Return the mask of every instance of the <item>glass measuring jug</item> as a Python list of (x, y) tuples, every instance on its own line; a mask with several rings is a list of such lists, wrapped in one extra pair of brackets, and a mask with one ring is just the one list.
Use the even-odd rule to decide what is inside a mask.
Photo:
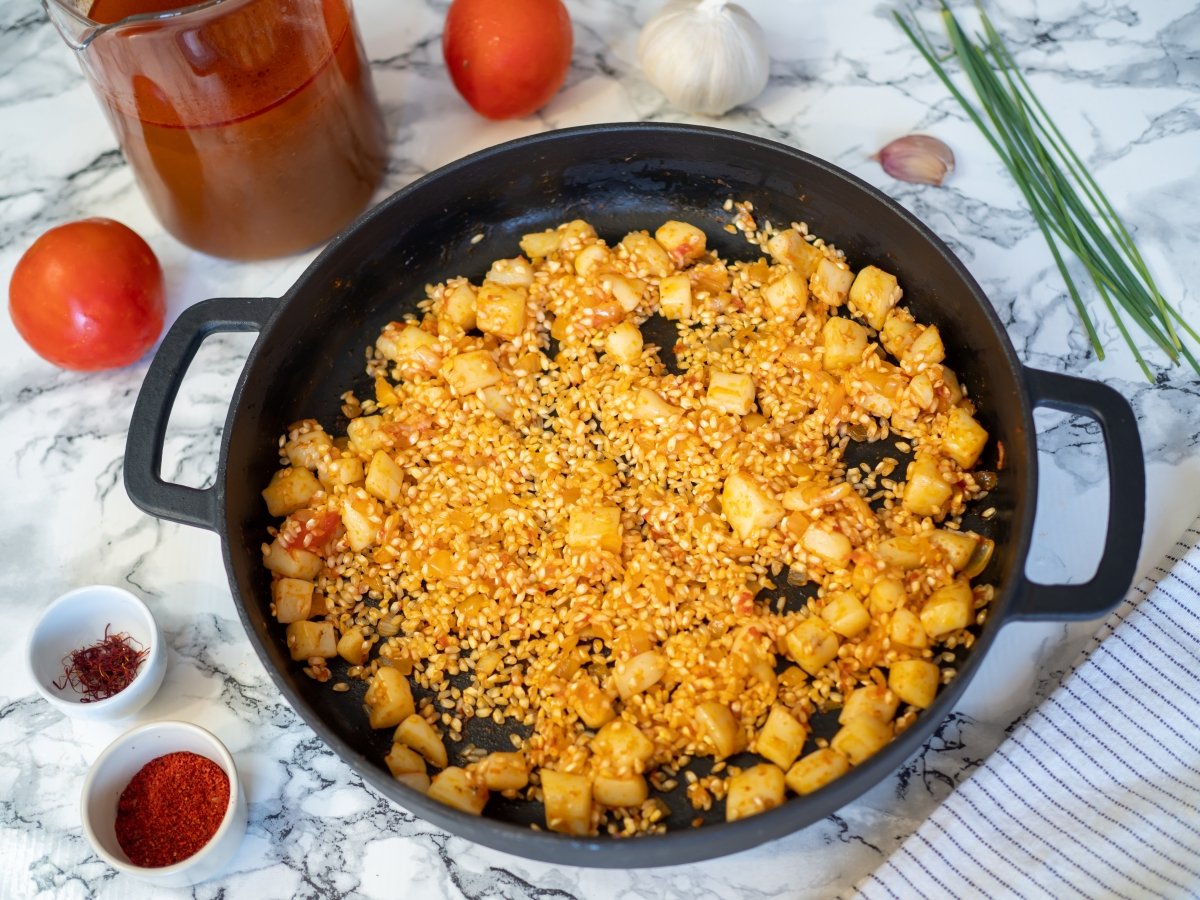
[(179, 0), (41, 0), (49, 16), (78, 57), (83, 71), (103, 104), (121, 148), (150, 207), (170, 233), (196, 250), (226, 258), (259, 259), (295, 253), (325, 240), (363, 209), (382, 178), (386, 163), (386, 136), (349, 0), (215, 0), (189, 5)]

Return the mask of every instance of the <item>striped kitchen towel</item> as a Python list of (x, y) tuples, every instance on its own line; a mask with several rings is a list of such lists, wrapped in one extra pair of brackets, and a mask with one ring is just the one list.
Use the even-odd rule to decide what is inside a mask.
[(953, 793), (855, 892), (863, 900), (918, 897), (1095, 898), (1200, 897), (1200, 519), (1195, 521), (1155, 573), (1137, 586), (1119, 609), (1112, 614), (1057, 690), (1022, 722), (979, 770)]

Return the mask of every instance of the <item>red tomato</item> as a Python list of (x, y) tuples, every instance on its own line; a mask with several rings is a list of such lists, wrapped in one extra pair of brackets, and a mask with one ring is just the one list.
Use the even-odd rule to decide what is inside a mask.
[(280, 543), (286, 551), (296, 548), (317, 552), (322, 549), (335, 534), (342, 522), (338, 512), (327, 511), (321, 514), (307, 508), (291, 514), (280, 531)]
[(561, 87), (570, 65), (573, 41), (570, 17), (561, 0), (453, 0), (447, 16), (443, 38), (444, 57), (455, 87), (476, 111), (492, 120), (527, 116), (544, 106)]
[(135, 362), (154, 344), (162, 330), (165, 312), (162, 269), (151, 249), (139, 235), (124, 225), (110, 219), (94, 218), (55, 227), (38, 238), (16, 264), (9, 287), (9, 313), (18, 332), (35, 352), (55, 365), (71, 370), (90, 371), (121, 367)]

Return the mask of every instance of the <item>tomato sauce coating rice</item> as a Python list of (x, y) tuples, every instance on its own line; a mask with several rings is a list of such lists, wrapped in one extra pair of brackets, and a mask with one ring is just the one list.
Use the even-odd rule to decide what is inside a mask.
[[(976, 469), (988, 438), (946, 357), (939, 329), (913, 319), (894, 276), (871, 265), (854, 272), (838, 250), (809, 235), (804, 225), (759, 228), (748, 205), (736, 204), (735, 226), (748, 236), (752, 259), (730, 263), (709, 250), (702, 230), (675, 220), (609, 244), (582, 220), (523, 237), (518, 257), (497, 260), (479, 284), (460, 277), (432, 286), (412, 317), (388, 324), (366, 356), (374, 397), (343, 396), (347, 433), (330, 435), (314, 420), (299, 421), (280, 439), (280, 468), (263, 494), (272, 515), (284, 518), (262, 550), (272, 577), (272, 605), (293, 656), (310, 676), (345, 691), (326, 661), (342, 657), (347, 678), (368, 681), (365, 713), (373, 727), (396, 729), (387, 764), (396, 778), (458, 808), (481, 813), (492, 792), (545, 803), (545, 827), (570, 834), (632, 834), (664, 830), (667, 810), (658, 793), (681, 786), (698, 813), (723, 802), (727, 819), (743, 818), (820, 788), (892, 741), (951, 678), (956, 649), (971, 644), (994, 591), (974, 581), (991, 557), (992, 541), (961, 529), (961, 515), (994, 485), (995, 474)], [(473, 718), (512, 726), (512, 749), (488, 753), (467, 744), (463, 731)], [(676, 323), (670, 355), (646, 339), (642, 325), (653, 315)], [(844, 453), (851, 442), (882, 442), (878, 462), (847, 467)], [(838, 709), (839, 729), (829, 740), (812, 736), (811, 718)], [(699, 756), (716, 763), (703, 777), (687, 768)], [(803, 600), (784, 601), (787, 585), (801, 589)]]

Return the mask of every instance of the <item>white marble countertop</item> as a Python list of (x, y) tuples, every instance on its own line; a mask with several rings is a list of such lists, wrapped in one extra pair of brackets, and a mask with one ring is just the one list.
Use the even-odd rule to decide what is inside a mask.
[[(126, 428), (147, 364), (93, 376), (58, 371), (34, 356), (0, 316), (0, 428), (13, 439), (0, 535), (0, 609), (12, 642), (0, 646), (0, 897), (150, 897), (152, 889), (115, 873), (93, 856), (80, 831), (77, 797), (87, 765), (120, 729), (155, 718), (185, 718), (215, 731), (233, 751), (248, 785), (251, 824), (244, 845), (225, 876), (191, 890), (196, 897), (816, 897), (832, 895), (871, 871), (998, 742), (1005, 728), (1052, 686), (1090, 626), (1009, 625), (956, 713), (901, 772), (837, 814), (798, 834), (744, 854), (673, 869), (603, 872), (530, 863), (453, 838), (376, 795), (315, 737), (280, 697), (241, 630), (214, 534), (152, 519), (131, 506), (120, 483)], [(693, 119), (780, 140), (835, 162), (889, 192), (947, 239), (988, 293), (1025, 363), (1106, 381), (1134, 404), (1145, 448), (1149, 494), (1141, 570), (1153, 565), (1200, 509), (1200, 385), (1180, 368), (1147, 385), (1106, 319), (1101, 331), (1111, 356), (1103, 364), (1092, 358), (1043, 242), (997, 161), (889, 18), (892, 4), (744, 1), (767, 27), (772, 57), (770, 85), (757, 100), (717, 121)], [(1195, 323), (1200, 317), (1200, 73), (1196, 61), (1200, 16), (1188, 0), (1082, 6), (1067, 0), (1017, 0), (992, 13), (1040, 93), (1132, 227), (1163, 289)], [(313, 255), (245, 265), (206, 258), (178, 244), (151, 218), (78, 67), (33, 0), (0, 0), (0, 282), (37, 235), (54, 224), (95, 214), (119, 218), (147, 237), (165, 266), (170, 317), (207, 296), (278, 296)], [(633, 57), (638, 29), (658, 0), (567, 0), (575, 24), (574, 64), (564, 90), (534, 119), (494, 124), (475, 116), (457, 96), (444, 73), (438, 36), (447, 3), (359, 0), (358, 15), (393, 141), (385, 194), (452, 159), (506, 139), (555, 127), (623, 120), (682, 120), (641, 77)], [(37, 697), (23, 666), (23, 642), (40, 608), (71, 587), (95, 581), (125, 586), (149, 601), (170, 644), (169, 671), (157, 699), (122, 728), (83, 725), (64, 718)], [(1044, 580), (1085, 580), (1099, 555), (1106, 504), (1102, 445), (1091, 422), (1039, 412), (1042, 485), (1030, 574)], [(227, 401), (253, 336), (225, 336), (206, 343), (177, 404), (164, 472), (172, 479), (197, 486), (211, 478)], [(913, 131), (934, 132), (956, 148), (959, 169), (942, 189), (905, 185), (889, 178), (868, 157), (888, 140)]]

